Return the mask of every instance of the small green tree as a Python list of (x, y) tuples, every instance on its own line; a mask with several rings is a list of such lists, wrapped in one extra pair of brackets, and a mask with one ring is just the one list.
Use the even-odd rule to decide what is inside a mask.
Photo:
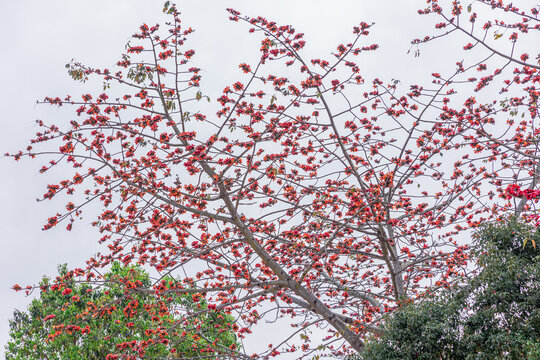
[(366, 360), (425, 360), (445, 360), (540, 359), (540, 259), (539, 252), (535, 245), (540, 243), (540, 229), (519, 223), (515, 219), (501, 225), (488, 225), (476, 235), (476, 256), (481, 269), (478, 275), (468, 284), (402, 307), (387, 319), (384, 336), (371, 342), (362, 358)]
[[(108, 287), (95, 289), (84, 283), (79, 284), (64, 266), (59, 266), (60, 280), (54, 283), (48, 277), (42, 277), (40, 297), (33, 300), (27, 312), (15, 311), (10, 324), (10, 339), (6, 347), (6, 360), (46, 359), (50, 360), (101, 359), (180, 358), (198, 358), (203, 355), (223, 353), (228, 349), (238, 348), (237, 339), (232, 328), (234, 320), (230, 315), (210, 309), (204, 301), (189, 294), (167, 294), (157, 298), (137, 289), (151, 286), (148, 274), (137, 266), (124, 266), (119, 263), (114, 263), (111, 270), (104, 276)], [(124, 283), (133, 285), (132, 291), (126, 290)], [(167, 278), (164, 282), (175, 281)]]

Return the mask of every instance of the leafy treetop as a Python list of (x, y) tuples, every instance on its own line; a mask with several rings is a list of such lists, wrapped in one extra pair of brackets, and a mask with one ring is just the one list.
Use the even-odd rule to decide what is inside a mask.
[[(477, 277), (459, 287), (444, 292), (436, 296), (430, 296), (417, 303), (406, 305), (392, 314), (386, 323), (384, 336), (370, 343), (362, 358), (366, 360), (431, 359), (445, 360), (536, 359), (540, 358), (540, 310), (538, 306), (540, 302), (540, 261), (539, 250), (532, 243), (540, 241), (540, 229), (512, 220), (507, 223), (486, 226), (479, 234), (476, 240), (477, 259), (482, 268)], [(533, 240), (523, 246), (525, 239)]]
[[(102, 286), (95, 288), (87, 284), (78, 282), (64, 265), (59, 268), (59, 276), (55, 282), (45, 276), (40, 285), (40, 296), (32, 301), (27, 312), (15, 311), (14, 317), (10, 322), (10, 339), (6, 347), (6, 359), (15, 360), (62, 359), (138, 359), (142, 357), (151, 358), (194, 358), (215, 353), (214, 348), (235, 349), (239, 346), (233, 330), (234, 318), (224, 313), (210, 310), (207, 303), (198, 296), (169, 294), (165, 296), (156, 297), (142, 290), (151, 284), (148, 274), (136, 266), (124, 266), (116, 261), (109, 272), (104, 275)], [(177, 282), (170, 277), (164, 280), (171, 283)], [(124, 284), (129, 284), (129, 290), (125, 289)], [(179, 322), (182, 315), (186, 318)]]

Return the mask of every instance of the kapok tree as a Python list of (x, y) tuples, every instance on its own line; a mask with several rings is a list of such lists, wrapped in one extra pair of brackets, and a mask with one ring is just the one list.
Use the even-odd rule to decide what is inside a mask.
[[(261, 321), (285, 321), (293, 328), (280, 342), (249, 356), (274, 356), (284, 352), (303, 351), (305, 356), (317, 351), (338, 356), (363, 350), (365, 333), (380, 334), (379, 317), (403, 301), (450, 285), (468, 274), (468, 245), (458, 234), (514, 212), (526, 216), (534, 210), (532, 201), (518, 202), (505, 189), (510, 184), (535, 188), (538, 178), (538, 97), (539, 65), (529, 55), (518, 53), (520, 40), (539, 34), (538, 10), (523, 11), (501, 2), (476, 1), (467, 13), (457, 0), (446, 5), (428, 0), (428, 7), (418, 12), (436, 18), (434, 34), (412, 42), (415, 53), (425, 42), (450, 40), (462, 43), (465, 59), (457, 62), (455, 69), (433, 73), (430, 84), (413, 84), (402, 90), (398, 82), (389, 82), (362, 73), (356, 59), (379, 46), (365, 41), (372, 25), (363, 22), (352, 29), (352, 38), (336, 47), (328, 59), (305, 59), (300, 52), (306, 46), (302, 33), (260, 17), (247, 17), (230, 8), (230, 20), (247, 24), (250, 32), (261, 37), (259, 62), (239, 64), (239, 81), (226, 87), (217, 101), (217, 112), (209, 111), (199, 86), (201, 76), (186, 41), (193, 29), (182, 27), (178, 9), (166, 3), (165, 10), (171, 20), (164, 26), (141, 26), (114, 70), (93, 68), (74, 62), (67, 67), (75, 81), (100, 76), (110, 90), (77, 98), (47, 98), (42, 102), (75, 109), (75, 118), (67, 123), (37, 121), (43, 129), (26, 150), (13, 156), (52, 157), (41, 169), (43, 173), (55, 167), (73, 168), (73, 175), (49, 186), (42, 199), (63, 195), (70, 199), (65, 210), (48, 219), (45, 230), (64, 222), (69, 230), (87, 204), (100, 204), (102, 210), (95, 222), (109, 248), (80, 269), (81, 281), (97, 282), (97, 270), (115, 261), (151, 266), (163, 276), (185, 274), (184, 282), (168, 283), (158, 280), (146, 290), (157, 294), (195, 293), (209, 304), (207, 311), (220, 310), (237, 316), (239, 337), (252, 333)], [(309, 337), (310, 327), (321, 327), (329, 336), (312, 344)], [(515, 22), (495, 20), (515, 16)]]

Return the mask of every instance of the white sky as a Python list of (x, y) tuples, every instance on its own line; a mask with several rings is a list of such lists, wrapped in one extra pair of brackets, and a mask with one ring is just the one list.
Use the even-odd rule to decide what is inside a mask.
[[(89, 66), (112, 67), (124, 50), (124, 45), (143, 22), (153, 25), (162, 19), (161, 7), (164, 1), (122, 0), (109, 1), (53, 0), (0, 0), (0, 80), (0, 101), (1, 109), (0, 154), (24, 149), (36, 130), (34, 123), (37, 118), (50, 121), (61, 114), (54, 108), (34, 104), (46, 96), (60, 97), (81, 91), (81, 84), (72, 82), (63, 66), (73, 58)], [(352, 27), (362, 21), (377, 23), (371, 32), (380, 39), (380, 50), (363, 58), (360, 62), (362, 72), (369, 71), (365, 77), (379, 76), (388, 81), (394, 77), (410, 82), (430, 74), (446, 60), (456, 60), (453, 56), (441, 57), (441, 49), (432, 45), (422, 49), (422, 56), (418, 58), (406, 54), (411, 38), (423, 35), (423, 23), (433, 19), (417, 16), (416, 11), (426, 1), (320, 0), (200, 1), (178, 0), (177, 6), (183, 14), (183, 22), (197, 30), (188, 44), (198, 52), (193, 62), (203, 69), (202, 92), (214, 98), (225, 86), (239, 75), (238, 64), (257, 56), (260, 37), (248, 34), (247, 24), (230, 22), (225, 8), (232, 7), (248, 15), (260, 15), (283, 24), (290, 24), (306, 35), (308, 57), (327, 58), (337, 45), (351, 39)], [(42, 195), (49, 180), (38, 172), (42, 162), (25, 160), (16, 163), (3, 157), (0, 161), (0, 265), (0, 345), (2, 349), (8, 338), (8, 320), (15, 308), (24, 309), (30, 299), (9, 289), (15, 283), (22, 285), (37, 283), (43, 274), (55, 275), (57, 264), (67, 262), (72, 266), (84, 266), (84, 261), (96, 251), (98, 236), (89, 224), (91, 217), (77, 224), (72, 232), (65, 232), (62, 226), (46, 232), (40, 231), (47, 218), (55, 214), (63, 203), (51, 201), (38, 203), (34, 200)], [(58, 173), (53, 172), (52, 177), (57, 179)]]

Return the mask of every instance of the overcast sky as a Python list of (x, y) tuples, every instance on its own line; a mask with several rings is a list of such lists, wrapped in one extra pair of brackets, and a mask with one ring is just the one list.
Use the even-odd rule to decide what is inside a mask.
[[(36, 119), (51, 121), (65, 115), (50, 107), (35, 105), (36, 100), (49, 96), (61, 96), (81, 91), (81, 84), (72, 82), (63, 66), (73, 58), (90, 66), (111, 67), (124, 50), (124, 45), (143, 22), (154, 24), (162, 19), (161, 6), (164, 1), (118, 0), (112, 1), (0, 0), (0, 48), (2, 52), (0, 59), (0, 100), (1, 110), (0, 153), (13, 152), (26, 147), (28, 140), (37, 129), (33, 124)], [(350, 40), (352, 27), (363, 21), (377, 23), (372, 32), (381, 47), (379, 51), (362, 58), (361, 68), (386, 80), (395, 77), (405, 81), (425, 76), (440, 62), (445, 61), (437, 47), (426, 48), (419, 59), (406, 54), (411, 39), (421, 35), (425, 19), (416, 15), (416, 9), (426, 1), (374, 1), (370, 0), (334, 1), (295, 0), (233, 1), (180, 1), (176, 2), (183, 15), (183, 22), (196, 30), (188, 45), (198, 51), (194, 62), (203, 69), (203, 92), (215, 96), (238, 75), (238, 64), (257, 55), (259, 38), (248, 34), (248, 25), (229, 22), (225, 8), (232, 7), (248, 15), (260, 15), (283, 24), (290, 24), (306, 35), (308, 57), (326, 57), (340, 43)], [(47, 218), (55, 214), (63, 203), (53, 201), (37, 203), (35, 199), (44, 193), (46, 185), (58, 177), (59, 173), (44, 176), (37, 173), (42, 162), (25, 160), (16, 163), (3, 157), (0, 161), (0, 211), (1, 241), (0, 260), (0, 344), (2, 351), (8, 335), (8, 320), (15, 308), (24, 309), (30, 299), (9, 289), (15, 283), (23, 285), (37, 283), (43, 274), (54, 275), (58, 264), (67, 262), (72, 266), (84, 266), (84, 261), (97, 251), (97, 234), (88, 224), (93, 220), (88, 218), (69, 233), (59, 227), (47, 232), (40, 231)]]

